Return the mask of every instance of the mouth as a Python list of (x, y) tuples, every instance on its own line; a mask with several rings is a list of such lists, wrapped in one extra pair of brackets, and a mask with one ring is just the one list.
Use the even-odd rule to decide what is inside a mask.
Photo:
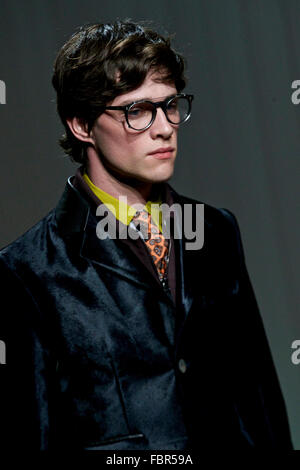
[(175, 150), (173, 147), (170, 147), (166, 148), (160, 148), (148, 154), (149, 155), (157, 159), (168, 159), (172, 158), (173, 155)]

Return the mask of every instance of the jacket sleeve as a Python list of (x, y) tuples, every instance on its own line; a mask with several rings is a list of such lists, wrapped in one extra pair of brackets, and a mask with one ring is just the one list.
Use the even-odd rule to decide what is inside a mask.
[(17, 274), (7, 267), (6, 263), (0, 257), (0, 278), (1, 300), (0, 329), (0, 338), (5, 345), (6, 353), (5, 364), (0, 365), (1, 382), (0, 391), (0, 415), (2, 436), (0, 442), (1, 451), (12, 451), (13, 453), (23, 451), (35, 451), (47, 449), (49, 444), (49, 400), (51, 379), (50, 372), (53, 368), (46, 339), (45, 325), (38, 307), (31, 294)]
[(252, 446), (264, 449), (268, 448), (284, 450), (293, 450), (287, 414), (283, 397), (275, 367), (252, 285), (247, 271), (239, 227), (235, 216), (226, 209), (220, 209), (230, 223), (231, 237), (233, 245), (233, 262), (237, 271), (237, 278), (236, 293), (233, 297), (231, 308), (234, 321), (234, 335), (239, 337), (238, 344), (238, 351), (232, 349), (231, 353), (238, 366), (233, 381), (235, 389), (236, 407), (239, 417), (241, 426)]

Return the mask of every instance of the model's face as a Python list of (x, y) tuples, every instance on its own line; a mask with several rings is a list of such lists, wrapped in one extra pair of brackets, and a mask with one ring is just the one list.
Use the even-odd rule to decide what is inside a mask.
[[(139, 181), (155, 183), (165, 181), (172, 177), (177, 150), (177, 137), (178, 125), (169, 124), (162, 109), (158, 108), (155, 120), (149, 128), (143, 131), (134, 131), (128, 127), (123, 111), (113, 110), (106, 110), (96, 121), (90, 135), (93, 139), (95, 148), (105, 167), (115, 175)], [(109, 105), (118, 106), (142, 99), (147, 99), (151, 101), (161, 101), (169, 96), (177, 94), (176, 85), (154, 81), (158, 76), (157, 72), (148, 75), (140, 87), (130, 92), (117, 96)], [(171, 151), (165, 154), (163, 160), (159, 154), (149, 154), (159, 149), (171, 147)]]

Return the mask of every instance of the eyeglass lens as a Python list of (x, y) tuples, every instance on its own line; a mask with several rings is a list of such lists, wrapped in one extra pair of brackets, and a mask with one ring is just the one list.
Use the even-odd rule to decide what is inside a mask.
[[(155, 108), (150, 102), (140, 102), (132, 105), (128, 111), (128, 120), (131, 127), (137, 130), (141, 130), (148, 126), (152, 119)], [(180, 124), (186, 120), (190, 113), (190, 105), (189, 101), (187, 97), (176, 97), (169, 101), (166, 107), (167, 116), (170, 122), (174, 124)]]

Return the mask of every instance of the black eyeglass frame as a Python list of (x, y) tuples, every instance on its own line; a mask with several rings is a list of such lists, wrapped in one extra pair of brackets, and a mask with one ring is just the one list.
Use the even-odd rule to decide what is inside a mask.
[[(149, 100), (143, 100), (145, 99), (138, 100), (123, 106), (106, 106), (103, 110), (121, 110), (124, 112), (126, 120), (128, 127), (137, 131), (143, 131), (149, 128), (153, 123), (156, 117), (157, 112), (157, 108), (161, 107), (163, 110), (167, 120), (173, 125), (177, 125), (181, 124), (185, 122), (189, 119), (191, 115), (192, 101), (194, 98), (194, 94), (188, 94), (180, 93), (169, 97), (162, 101), (157, 102), (153, 102)], [(153, 107), (152, 118), (149, 124), (145, 127), (141, 129), (137, 129), (132, 126), (131, 125), (128, 118), (128, 113), (133, 106), (141, 102), (150, 103)], [(167, 107), (172, 100), (180, 97), (184, 97), (188, 99), (189, 107), (187, 115), (184, 120), (179, 123), (174, 123), (168, 118), (167, 111)]]

